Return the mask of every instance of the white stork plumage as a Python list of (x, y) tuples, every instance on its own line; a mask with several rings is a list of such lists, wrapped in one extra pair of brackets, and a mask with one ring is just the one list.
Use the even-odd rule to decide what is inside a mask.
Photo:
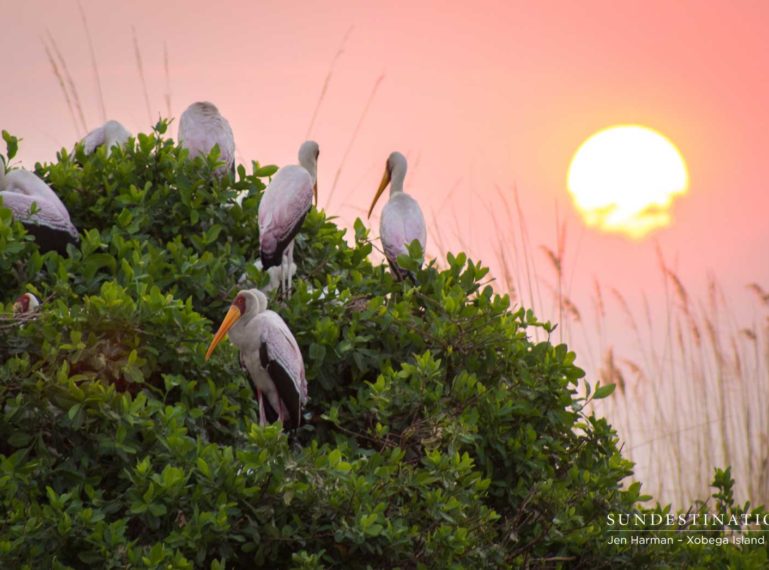
[(13, 314), (17, 316), (25, 316), (29, 315), (37, 310), (41, 303), (34, 294), (27, 292), (18, 297), (13, 306)]
[(131, 136), (131, 133), (118, 121), (111, 120), (106, 122), (101, 126), (91, 131), (79, 142), (83, 143), (85, 155), (91, 155), (98, 147), (105, 146), (107, 156), (111, 155), (111, 151), (114, 146), (123, 146)]
[(387, 186), (391, 183), (390, 197), (382, 212), (380, 220), (380, 237), (386, 257), (397, 279), (402, 279), (406, 273), (397, 265), (397, 256), (408, 253), (407, 246), (417, 239), (424, 251), (426, 244), (426, 227), (423, 215), (419, 205), (415, 199), (402, 190), (407, 169), (407, 159), (400, 153), (396, 151), (391, 153), (387, 161), (384, 174), (368, 213), (369, 219), (379, 198)]
[(41, 250), (46, 251), (54, 250), (64, 254), (68, 243), (77, 244), (79, 240), (79, 233), (72, 223), (67, 209), (53, 190), (41, 179), (33, 173), (22, 169), (13, 170), (6, 173), (4, 163), (0, 160), (0, 196), (5, 207), (10, 209), (14, 217), (23, 224), (29, 233), (33, 235)]
[[(285, 280), (283, 275), (284, 265), (272, 267), (266, 270), (269, 280), (268, 284), (260, 288), (261, 292), (268, 293), (281, 287)], [(289, 269), (289, 274), (288, 278), (291, 279), (295, 275), (297, 268), (296, 264), (292, 263)], [(262, 265), (261, 259), (257, 259), (254, 263), (255, 268), (261, 272), (265, 271)], [(238, 283), (239, 285), (247, 281), (247, 275), (244, 273)]]
[(301, 145), (298, 153), (299, 165), (284, 166), (275, 175), (265, 191), (259, 206), (260, 257), (264, 271), (276, 266), (281, 266), (281, 285), (286, 296), (290, 296), (293, 259), (293, 241), (313, 203), (313, 196), (317, 204), (317, 161), (319, 154), (319, 145), (314, 141), (307, 141)]
[(205, 359), (209, 359), (218, 343), (229, 333), (230, 340), (239, 348), (241, 365), (245, 370), (254, 389), (259, 403), (260, 424), (264, 425), (269, 421), (282, 420), (286, 426), (299, 427), (301, 420), (301, 411), (308, 398), (303, 359), (296, 341), (287, 325), (277, 313), (267, 309), (268, 302), (266, 295), (257, 289), (239, 291), (208, 348)]
[(215, 171), (219, 176), (229, 171), (234, 177), (235, 171), (235, 145), (232, 130), (229, 123), (219, 112), (216, 106), (209, 102), (197, 102), (190, 105), (182, 114), (180, 119), (178, 135), (179, 144), (189, 150), (189, 157), (208, 156), (214, 146), (218, 145), (220, 153), (220, 159), (224, 164)]

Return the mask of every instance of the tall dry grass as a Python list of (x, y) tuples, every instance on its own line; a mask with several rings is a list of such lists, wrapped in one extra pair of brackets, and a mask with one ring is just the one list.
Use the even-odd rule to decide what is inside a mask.
[[(618, 386), (612, 397), (594, 403), (594, 408), (617, 428), (625, 455), (636, 463), (634, 479), (643, 483), (645, 490), (657, 500), (685, 509), (695, 500), (709, 497), (713, 468), (731, 465), (736, 481), (736, 497), (740, 500), (769, 506), (769, 292), (754, 282), (738, 293), (753, 297), (755, 308), (751, 321), (741, 323), (715, 277), (710, 275), (703, 298), (696, 296), (667, 262), (662, 251), (657, 247), (658, 271), (664, 285), (662, 298), (651, 303), (644, 295), (639, 305), (632, 307), (625, 294), (595, 281), (589, 308), (579, 307), (569, 296), (576, 268), (567, 264), (567, 228), (556, 216), (555, 246), (532, 246), (517, 191), (506, 193), (498, 191), (494, 208), (487, 206), (498, 240), (492, 265), (499, 290), (509, 291), (515, 300), (559, 324), (559, 340), (577, 348), (578, 362), (587, 369), (590, 380)], [(621, 332), (611, 316), (622, 316)], [(623, 336), (621, 346), (611, 339)]]
[(141, 51), (135, 27), (131, 26), (132, 33), (132, 37), (134, 48), (134, 53), (136, 60), (137, 69), (140, 77), (145, 104), (148, 115), (148, 119), (151, 124), (153, 120), (152, 115), (152, 107), (150, 100), (147, 84), (145, 76)]
[(618, 304), (636, 333), (636, 347), (642, 356), (641, 361), (615, 358), (612, 345), (604, 346), (605, 360), (598, 372), (605, 382), (615, 382), (619, 388), (612, 399), (597, 403), (596, 409), (613, 420), (626, 444), (624, 453), (636, 462), (636, 477), (658, 498), (681, 507), (706, 496), (713, 467), (731, 465), (737, 483), (735, 492), (739, 500), (769, 505), (769, 442), (766, 437), (769, 408), (769, 303), (758, 283), (748, 286), (758, 300), (752, 322), (737, 322), (726, 297), (714, 277), (710, 278), (705, 299), (694, 299), (681, 280), (660, 256), (660, 272), (667, 283), (663, 322), (657, 322), (647, 305), (640, 314), (630, 311), (617, 292)]
[(80, 136), (84, 135), (88, 130), (87, 124), (76, 85), (70, 73), (65, 60), (54, 37), (49, 30), (47, 32), (46, 37), (41, 40), (48, 60), (51, 66), (54, 75), (65, 99), (66, 104), (77, 133)]
[(77, 3), (79, 12), (84, 29), (89, 48), (92, 70), (94, 74), (98, 97), (97, 98), (100, 109), (101, 121), (104, 122), (107, 120), (106, 109), (100, 76), (96, 59), (96, 55), (90, 30), (85, 11), (80, 0)]

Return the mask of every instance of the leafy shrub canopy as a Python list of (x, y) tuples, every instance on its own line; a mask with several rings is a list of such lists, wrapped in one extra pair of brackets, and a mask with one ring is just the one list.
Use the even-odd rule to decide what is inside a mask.
[[(185, 151), (164, 137), (166, 122), (160, 122), (151, 134), (141, 134), (122, 149), (85, 156), (80, 148), (36, 169), (64, 201), (83, 239), (64, 256), (41, 252), (8, 210), (0, 207), (0, 549), (1, 567), (272, 567), (405, 568), (494, 567), (562, 564), (615, 566), (633, 559), (632, 548), (606, 547), (605, 515), (633, 509), (641, 486), (620, 487), (632, 466), (618, 452), (615, 434), (606, 421), (587, 414), (575, 388), (583, 375), (566, 346), (530, 340), (532, 329), (553, 329), (484, 284), (488, 270), (461, 254), (447, 257), (447, 268), (418, 267), (419, 250), (399, 261), (416, 275), (416, 285), (395, 282), (383, 266), (370, 263), (372, 244), (364, 223), (356, 220), (353, 244), (321, 211), (311, 210), (295, 243), (299, 270), (291, 300), (271, 299), (271, 305), (292, 328), (304, 355), (310, 395), (304, 427), (288, 435), (277, 425), (258, 427), (256, 402), (231, 344), (225, 342), (208, 364), (202, 358), (212, 333), (239, 287), (266, 285), (267, 277), (252, 266), (258, 252), (257, 212), (262, 191), (277, 167), (253, 163), (250, 175), (240, 165), (236, 180), (216, 178), (217, 149), (206, 159), (189, 160)], [(26, 290), (45, 301), (38, 314), (23, 319), (10, 317), (12, 301)], [(6, 134), (9, 159), (14, 157), (16, 140)], [(593, 396), (608, 396), (609, 387), (602, 387)]]

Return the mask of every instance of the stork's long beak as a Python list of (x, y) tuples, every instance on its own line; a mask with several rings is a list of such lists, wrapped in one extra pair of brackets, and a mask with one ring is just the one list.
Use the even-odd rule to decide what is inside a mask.
[(318, 202), (318, 196), (317, 181), (316, 181), (313, 187), (314, 199), (315, 205), (317, 208)]
[(216, 347), (219, 343), (226, 335), (229, 330), (241, 316), (241, 312), (235, 305), (231, 305), (226, 315), (214, 337), (208, 348), (205, 358), (206, 362), (208, 360)]
[(389, 167), (386, 167), (383, 177), (381, 181), (378, 189), (370, 207), (368, 214), (369, 219), (379, 198), (382, 194), (387, 186), (390, 182), (391, 176)]

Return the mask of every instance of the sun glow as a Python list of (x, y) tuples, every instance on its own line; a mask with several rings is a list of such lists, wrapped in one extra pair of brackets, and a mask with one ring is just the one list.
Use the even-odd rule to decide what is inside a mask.
[(669, 210), (674, 198), (688, 190), (688, 175), (685, 161), (676, 147), (665, 137), (652, 129), (638, 125), (619, 125), (602, 130), (588, 138), (579, 148), (572, 159), (568, 175), (568, 188), (577, 208), (588, 225), (609, 232), (620, 232), (634, 238), (640, 238), (657, 228), (669, 225), (671, 218)]

